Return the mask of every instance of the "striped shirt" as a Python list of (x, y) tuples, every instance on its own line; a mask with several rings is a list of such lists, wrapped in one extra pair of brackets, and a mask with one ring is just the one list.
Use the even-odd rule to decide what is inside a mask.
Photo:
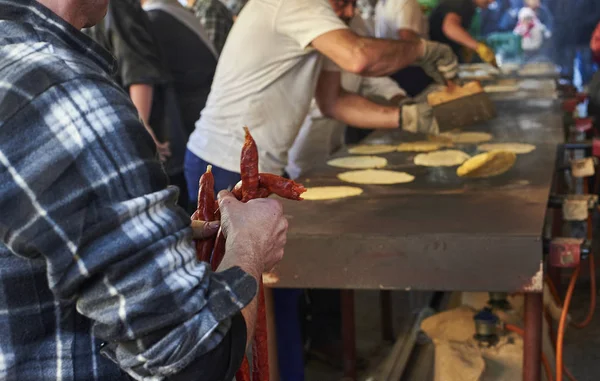
[[(256, 295), (256, 281), (237, 267), (216, 274), (195, 261), (188, 215), (176, 206), (177, 188), (167, 187), (167, 178), (156, 156), (155, 148), (126, 93), (110, 79), (116, 67), (113, 58), (84, 35), (34, 0), (0, 0), (0, 211), (0, 380), (9, 381), (125, 380), (130, 376), (137, 380), (168, 380), (215, 352), (224, 342), (243, 308)], [(217, 380), (196, 372), (197, 380)]]

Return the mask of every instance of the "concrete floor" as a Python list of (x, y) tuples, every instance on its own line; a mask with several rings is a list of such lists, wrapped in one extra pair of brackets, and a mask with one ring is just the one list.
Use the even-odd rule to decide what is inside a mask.
[[(380, 364), (391, 349), (392, 344), (381, 342), (380, 315), (378, 291), (357, 291), (356, 297), (357, 350), (359, 356), (366, 360), (369, 367), (359, 372), (359, 380), (367, 381), (373, 373), (375, 367)], [(574, 375), (578, 381), (600, 381), (600, 305), (597, 305), (595, 318), (587, 328), (580, 330), (572, 328), (567, 331), (565, 342), (565, 363)], [(425, 305), (427, 293), (419, 293), (393, 292), (395, 333), (401, 332), (409, 324), (411, 316)], [(585, 273), (580, 280), (570, 310), (574, 321), (582, 321), (588, 311), (590, 290), (589, 281)], [(342, 381), (342, 372), (317, 360), (309, 360), (306, 369), (306, 381)], [(564, 285), (566, 288), (568, 281), (565, 277)]]
[[(375, 369), (389, 353), (394, 343), (385, 343), (381, 339), (379, 293), (378, 291), (356, 291), (355, 296), (355, 302), (357, 349), (358, 356), (365, 360), (367, 368), (359, 371), (359, 379), (366, 381), (374, 373)], [(428, 304), (430, 293), (424, 292), (392, 292), (394, 333), (403, 332), (411, 322), (414, 315)], [(341, 369), (336, 369), (317, 360), (308, 359), (306, 368), (305, 381), (339, 381), (343, 379)]]

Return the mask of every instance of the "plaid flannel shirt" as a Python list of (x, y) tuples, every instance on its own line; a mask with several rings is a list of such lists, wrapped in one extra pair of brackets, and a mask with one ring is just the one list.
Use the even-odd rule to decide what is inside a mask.
[(196, 0), (192, 6), (192, 10), (196, 16), (199, 18), (204, 28), (208, 34), (214, 46), (219, 54), (221, 53), (226, 41), (229, 32), (233, 25), (233, 15), (229, 9), (222, 3), (218, 0)]
[[(163, 380), (179, 372), (218, 348), (242, 309), (256, 294), (256, 280), (237, 267), (218, 273), (211, 272), (205, 264), (196, 264), (188, 215), (176, 206), (177, 188), (167, 187), (167, 178), (156, 158), (155, 148), (127, 95), (109, 77), (115, 66), (112, 57), (81, 33), (34, 0), (0, 0), (0, 379), (5, 381), (88, 380), (122, 380), (127, 378), (122, 369), (137, 380)], [(196, 379), (207, 379), (200, 372)]]

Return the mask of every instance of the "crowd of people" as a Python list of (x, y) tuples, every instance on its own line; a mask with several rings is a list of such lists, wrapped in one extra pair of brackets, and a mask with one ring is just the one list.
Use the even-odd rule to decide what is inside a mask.
[[(442, 0), (427, 10), (416, 0), (361, 1), (371, 9), (356, 13), (356, 0), (29, 0), (2, 0), (0, 8), (0, 214), (0, 325), (6, 334), (0, 337), (0, 378), (7, 380), (186, 380), (195, 375), (204, 380), (232, 380), (254, 330), (257, 280), (282, 258), (287, 226), (280, 203), (271, 199), (239, 203), (228, 191), (240, 181), (240, 152), (244, 138), (243, 126), (248, 125), (259, 147), (260, 170), (297, 179), (348, 141), (349, 126), (366, 131), (373, 129), (400, 129), (412, 133), (439, 134), (439, 127), (423, 96), (457, 77), (459, 60), (474, 56), (496, 66), (496, 52), (468, 31), (478, 11), (522, 36), (528, 50), (541, 48), (543, 41), (565, 24), (562, 18), (552, 19), (540, 0), (530, 0), (518, 14), (509, 13), (518, 2), (483, 0)], [(300, 301), (303, 290), (276, 290), (275, 299), (282, 381), (304, 379)], [(339, 294), (314, 291), (308, 294), (314, 321), (309, 334), (314, 349), (334, 348), (340, 337), (330, 327), (339, 323)], [(191, 224), (189, 215), (196, 208), (199, 177), (211, 164), (222, 219)], [(193, 240), (213, 237), (220, 226), (228, 237), (225, 259), (216, 273), (195, 260)], [(597, 38), (591, 46), (598, 55)]]

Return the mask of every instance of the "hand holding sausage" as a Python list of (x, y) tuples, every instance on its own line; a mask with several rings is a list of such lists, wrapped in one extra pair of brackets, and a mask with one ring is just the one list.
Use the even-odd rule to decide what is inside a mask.
[(210, 222), (198, 220), (191, 220), (192, 236), (193, 240), (206, 240), (215, 236), (219, 229), (220, 225), (219, 221), (214, 221)]
[(271, 269), (282, 259), (285, 245), (288, 223), (283, 214), (281, 202), (271, 199), (256, 199), (243, 203), (239, 201), (228, 191), (221, 191), (219, 195), (219, 206), (221, 214), (221, 225), (227, 239), (225, 257), (234, 256), (236, 258), (229, 258), (226, 262), (233, 263), (238, 262), (243, 265), (250, 267), (250, 271), (259, 279), (262, 273)]

